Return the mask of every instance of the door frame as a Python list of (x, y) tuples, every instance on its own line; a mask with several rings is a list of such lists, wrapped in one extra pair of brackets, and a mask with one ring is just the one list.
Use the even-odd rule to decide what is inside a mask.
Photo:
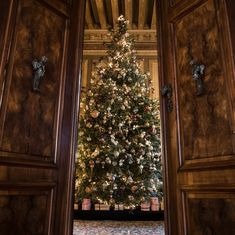
[[(170, 235), (171, 231), (170, 208), (170, 201), (168, 197), (169, 193), (169, 166), (167, 160), (167, 133), (165, 128), (167, 119), (166, 113), (165, 102), (161, 96), (161, 92), (159, 92), (161, 125), (162, 152), (163, 175), (164, 193), (164, 217), (165, 231), (165, 235)], [(165, 83), (164, 66), (166, 62), (163, 57), (166, 52), (168, 43), (164, 40), (163, 40), (167, 32), (162, 29), (165, 28), (163, 24), (163, 16), (162, 11), (166, 14), (167, 10), (164, 3), (163, 4), (164, 0), (156, 0), (156, 6), (157, 22), (157, 39), (158, 61), (158, 72), (159, 90)], [(70, 165), (70, 171), (71, 173), (69, 182), (71, 191), (72, 194), (70, 198), (73, 198), (74, 193), (75, 177), (75, 155), (77, 143), (78, 129), (78, 125), (77, 121), (79, 116), (80, 107), (79, 109), (81, 88), (80, 84), (82, 79), (81, 72), (82, 68), (81, 64), (82, 60), (81, 52), (78, 59), (78, 60), (75, 62), (79, 64), (77, 74), (79, 74), (77, 83), (74, 95), (76, 101), (73, 110), (74, 110), (73, 121), (73, 140), (71, 148), (72, 148), (72, 153), (74, 157)], [(79, 18), (77, 21), (79, 24), (78, 28), (80, 28), (79, 45), (76, 49), (82, 52), (83, 48), (83, 41), (84, 29), (81, 25), (85, 23), (85, 10), (86, 0), (81, 0), (79, 1), (84, 11), (79, 10), (81, 14), (80, 18), (78, 17), (79, 13), (74, 17)], [(73, 227), (73, 220), (69, 217), (67, 220), (69, 225)], [(68, 207), (71, 206), (73, 207), (74, 199), (69, 201), (68, 202)], [(70, 216), (72, 215), (71, 211)]]
[(167, 28), (167, 25), (164, 24), (163, 15), (168, 13), (164, 3), (165, 0), (156, 0), (157, 28), (157, 40), (158, 62), (158, 75), (159, 89), (160, 111), (161, 133), (162, 156), (163, 176), (164, 210), (164, 223), (165, 235), (171, 235), (171, 229), (170, 223), (171, 225), (170, 214), (170, 201), (168, 196), (169, 194), (169, 167), (167, 159), (167, 130), (166, 132), (167, 113), (165, 101), (161, 95), (161, 88), (166, 83), (165, 78), (164, 67), (167, 62), (163, 55), (166, 54), (168, 47), (168, 43), (166, 40), (162, 40), (166, 37), (167, 31), (162, 30)]
[(75, 173), (75, 161), (77, 141), (79, 108), (81, 80), (82, 62), (83, 38), (85, 19), (85, 0), (74, 0), (72, 1), (71, 9), (75, 9), (71, 17), (70, 28), (70, 32), (68, 38), (69, 47), (67, 51), (68, 55), (66, 75), (64, 100), (63, 107), (64, 108), (63, 112), (67, 114), (62, 117), (61, 139), (60, 142), (63, 146), (59, 154), (64, 157), (58, 158), (58, 167), (64, 170), (59, 172), (58, 181), (58, 189), (57, 191), (58, 195), (56, 203), (56, 210), (55, 214), (59, 217), (54, 226), (56, 235), (73, 234), (74, 197)]

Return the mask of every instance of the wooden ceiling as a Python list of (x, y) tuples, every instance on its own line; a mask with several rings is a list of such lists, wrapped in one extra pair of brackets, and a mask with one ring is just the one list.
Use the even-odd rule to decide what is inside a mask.
[(157, 39), (156, 26), (156, 0), (86, 0), (86, 13), (85, 20), (84, 43), (84, 49), (85, 53), (93, 53), (105, 49), (103, 43), (111, 41), (107, 33), (108, 28), (113, 28), (118, 17), (122, 14), (129, 22), (129, 33), (134, 37), (135, 41), (135, 48), (138, 50), (144, 50), (151, 51), (152, 54), (154, 49), (156, 51), (157, 44), (156, 43)]
[(124, 15), (129, 21), (129, 29), (137, 30), (156, 29), (156, 0), (86, 0), (86, 22), (85, 29), (106, 29), (110, 27), (113, 28), (117, 19), (120, 15)]

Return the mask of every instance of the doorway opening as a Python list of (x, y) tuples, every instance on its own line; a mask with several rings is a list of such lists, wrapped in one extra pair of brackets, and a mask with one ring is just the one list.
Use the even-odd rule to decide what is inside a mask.
[[(96, 220), (100, 219), (129, 220), (163, 220), (164, 204), (161, 149), (159, 93), (157, 37), (157, 17), (156, 0), (136, 1), (132, 0), (120, 1), (113, 0), (105, 1), (86, 0), (86, 7), (82, 71), (81, 100), (79, 120), (79, 129), (75, 194), (75, 219), (80, 219)], [(155, 230), (157, 222), (152, 225)], [(159, 229), (163, 232), (162, 226), (158, 226)], [(114, 29), (111, 33), (107, 29)]]

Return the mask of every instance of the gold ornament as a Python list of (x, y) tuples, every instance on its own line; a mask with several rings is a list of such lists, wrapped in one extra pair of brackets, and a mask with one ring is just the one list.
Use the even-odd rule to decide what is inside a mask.
[(99, 115), (101, 113), (96, 110), (93, 110), (90, 114), (93, 118), (97, 118)]
[(93, 94), (91, 90), (88, 91), (88, 96), (91, 96), (89, 97), (93, 96)]
[(85, 190), (86, 193), (91, 193), (92, 191), (93, 190), (89, 187), (86, 187)]

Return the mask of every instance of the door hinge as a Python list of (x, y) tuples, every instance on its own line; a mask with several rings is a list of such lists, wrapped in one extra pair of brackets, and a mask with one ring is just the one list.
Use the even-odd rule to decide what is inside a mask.
[(166, 102), (167, 110), (168, 112), (172, 112), (173, 110), (172, 92), (172, 86), (169, 84), (165, 85), (161, 88), (161, 95), (166, 98)]

